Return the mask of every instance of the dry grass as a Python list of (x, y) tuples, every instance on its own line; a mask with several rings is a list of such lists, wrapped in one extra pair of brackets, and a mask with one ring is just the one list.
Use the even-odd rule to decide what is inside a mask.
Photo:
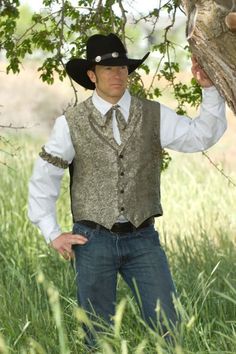
[[(20, 126), (24, 125), (29, 128), (29, 133), (32, 132), (37, 134), (38, 132), (48, 134), (54, 120), (63, 113), (64, 109), (73, 101), (73, 93), (68, 79), (63, 82), (56, 80), (54, 85), (51, 86), (41, 81), (35, 63), (25, 63), (21, 72), (17, 75), (12, 74), (6, 75), (5, 70), (5, 65), (0, 62), (1, 91), (0, 91), (1, 117), (1, 122), (6, 125), (10, 124)], [(84, 100), (87, 94), (84, 90), (79, 90), (79, 99)]]

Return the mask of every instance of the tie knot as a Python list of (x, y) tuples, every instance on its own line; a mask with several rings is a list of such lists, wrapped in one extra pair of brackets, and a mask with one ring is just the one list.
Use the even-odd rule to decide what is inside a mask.
[(116, 111), (121, 107), (118, 105), (113, 105), (111, 109), (114, 111)]
[(118, 105), (113, 105), (107, 112), (105, 115), (106, 120), (105, 121), (105, 125), (107, 125), (112, 118), (113, 114), (114, 111), (117, 116), (117, 112), (119, 111), (120, 106)]
[(113, 105), (108, 111), (105, 115), (105, 126), (108, 126), (112, 120), (113, 112), (115, 112), (115, 116), (118, 126), (119, 130), (123, 130), (125, 129), (127, 124), (125, 119), (122, 114), (120, 110), (120, 106), (118, 105)]

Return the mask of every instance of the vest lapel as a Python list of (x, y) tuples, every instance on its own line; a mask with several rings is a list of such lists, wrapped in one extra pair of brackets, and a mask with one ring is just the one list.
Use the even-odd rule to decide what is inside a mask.
[(121, 152), (133, 134), (136, 128), (138, 123), (142, 118), (143, 113), (143, 109), (141, 101), (135, 97), (131, 96), (131, 102), (129, 116), (128, 120), (127, 125), (122, 134), (122, 143), (118, 147), (119, 152)]
[(106, 129), (105, 124), (106, 121), (104, 116), (99, 112), (93, 104), (91, 96), (86, 102), (86, 109), (90, 112), (88, 116), (89, 121), (92, 128), (96, 134), (100, 136), (100, 138), (108, 143), (112, 148), (121, 152), (133, 134), (138, 123), (142, 117), (143, 113), (143, 109), (141, 101), (135, 97), (132, 96), (128, 121), (126, 127), (122, 133), (122, 141), (121, 146), (117, 144), (114, 138), (112, 129)]
[(91, 127), (97, 135), (114, 149), (117, 150), (118, 146), (119, 146), (114, 139), (112, 129), (106, 129), (105, 125), (106, 121), (105, 117), (99, 112), (92, 102), (92, 98), (90, 97), (86, 102), (86, 108), (89, 112), (88, 117)]

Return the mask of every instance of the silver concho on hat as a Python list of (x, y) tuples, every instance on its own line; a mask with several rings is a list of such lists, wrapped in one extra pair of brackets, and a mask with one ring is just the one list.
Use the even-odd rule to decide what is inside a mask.
[(96, 61), (97, 63), (101, 61), (102, 57), (101, 56), (97, 56), (95, 59), (95, 63)]
[(119, 57), (119, 53), (117, 52), (113, 52), (112, 55), (113, 58), (115, 58)]

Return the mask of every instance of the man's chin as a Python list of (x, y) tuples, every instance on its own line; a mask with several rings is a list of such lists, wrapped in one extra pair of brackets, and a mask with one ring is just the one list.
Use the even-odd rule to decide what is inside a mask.
[(119, 97), (123, 96), (124, 92), (125, 92), (125, 88), (117, 85), (118, 86), (113, 86), (110, 91), (110, 95), (115, 97)]

